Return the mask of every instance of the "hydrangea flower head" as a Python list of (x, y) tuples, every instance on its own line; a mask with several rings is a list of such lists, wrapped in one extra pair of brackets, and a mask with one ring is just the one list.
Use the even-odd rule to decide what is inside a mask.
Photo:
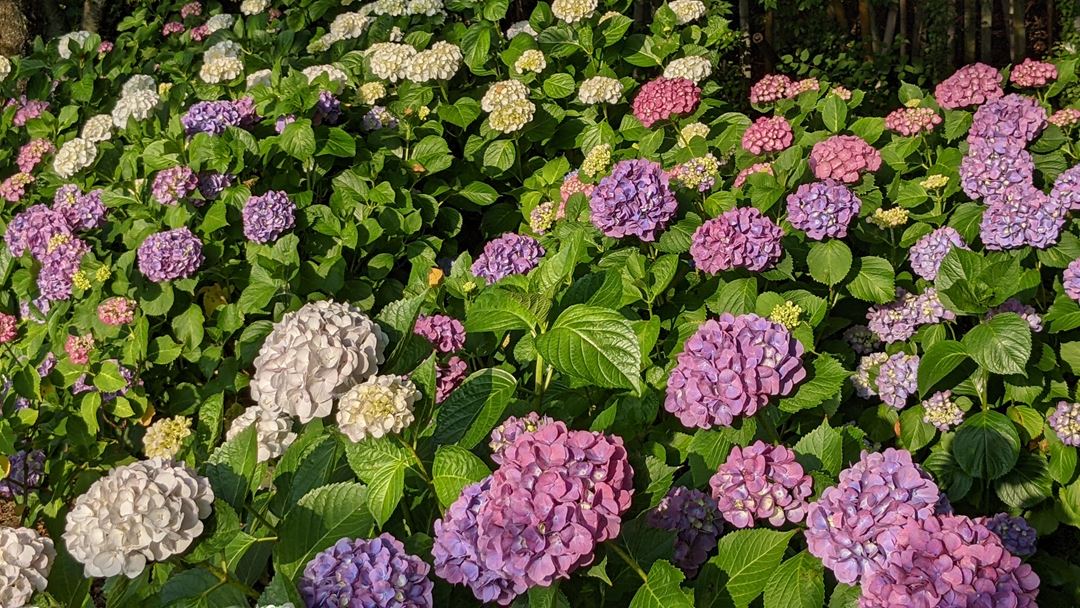
[(763, 77), (750, 88), (749, 96), (751, 104), (765, 104), (786, 98), (789, 87), (793, 84), (790, 78), (781, 74), (770, 74)]
[(148, 458), (174, 459), (182, 447), (184, 440), (192, 435), (190, 418), (178, 416), (176, 417), (159, 419), (149, 427), (143, 439), (144, 447), (144, 452)]
[(617, 162), (609, 175), (603, 178), (592, 192), (590, 198), (591, 222), (606, 236), (617, 238), (636, 236), (647, 242), (654, 241), (673, 218), (678, 208), (678, 202), (669, 185), (669, 179), (658, 163), (644, 159), (633, 159)]
[(1022, 558), (1031, 556), (1036, 552), (1037, 532), (1027, 521), (1024, 517), (1010, 515), (1006, 513), (999, 513), (992, 517), (975, 518), (975, 522), (985, 526), (998, 537), (1006, 550), (1013, 555)]
[(409, 379), (399, 376), (388, 375), (382, 376), (373, 376), (349, 389), (339, 400), (336, 418), (340, 429), (344, 435), (354, 442), (359, 442), (369, 437), (380, 438), (387, 435), (399, 433), (410, 425), (415, 419), (413, 408), (415, 403), (420, 397), (420, 393)]
[(1043, 330), (1042, 318), (1036, 311), (1034, 307), (1025, 304), (1015, 298), (1010, 298), (998, 306), (994, 307), (987, 311), (985, 317), (987, 320), (999, 314), (1008, 313), (1015, 313), (1028, 323), (1030, 329), (1034, 332), (1039, 332)]
[(56, 149), (52, 142), (46, 139), (34, 139), (23, 145), (20, 149), (16, 160), (16, 164), (19, 168), (20, 172), (28, 173), (32, 172), (43, 159), (45, 155), (53, 153)]
[(901, 135), (910, 137), (922, 132), (931, 133), (935, 127), (944, 120), (932, 108), (924, 107), (905, 108), (896, 109), (885, 117), (885, 127)]
[(701, 89), (690, 80), (683, 78), (672, 78), (660, 77), (643, 85), (632, 102), (632, 110), (635, 117), (647, 128), (651, 127), (657, 122), (691, 114), (696, 110), (701, 98)]
[(8, 458), (9, 471), (6, 477), (0, 481), (0, 497), (10, 500), (20, 496), (24, 496), (29, 492), (40, 487), (44, 479), (46, 454), (41, 449), (36, 450), (19, 450)]
[(733, 183), (733, 188), (741, 188), (745, 183), (749, 176), (756, 173), (766, 173), (770, 175), (774, 175), (771, 163), (756, 163), (741, 170), (736, 176)]
[(185, 166), (176, 166), (158, 172), (153, 181), (152, 192), (154, 200), (164, 205), (175, 205), (197, 190), (198, 184), (198, 179), (193, 170)]
[(852, 220), (858, 216), (861, 206), (861, 201), (849, 188), (833, 179), (827, 179), (823, 181), (800, 185), (798, 189), (787, 197), (788, 219), (795, 228), (806, 232), (807, 236), (815, 240), (823, 240), (828, 237), (843, 238), (847, 236), (847, 229)]
[(1001, 87), (1001, 77), (998, 71), (988, 65), (981, 63), (974, 63), (962, 67), (935, 87), (934, 96), (940, 106), (947, 109), (957, 109), (973, 105), (979, 105), (991, 100), (1002, 97), (1004, 93)]
[(784, 232), (772, 219), (762, 214), (757, 208), (732, 208), (716, 218), (710, 219), (697, 228), (692, 236), (690, 252), (696, 267), (703, 272), (713, 274), (737, 268), (744, 268), (756, 272), (772, 268), (784, 253), (780, 243)]
[(917, 392), (917, 374), (920, 357), (916, 355), (911, 355), (900, 352), (892, 355), (880, 367), (876, 381), (878, 394), (884, 403), (896, 409), (902, 409), (906, 404), (907, 398)]
[(453, 356), (444, 364), (436, 364), (436, 403), (440, 404), (465, 380), (468, 373), (468, 366), (466, 361), (457, 356)]
[(293, 422), (292, 418), (279, 410), (267, 409), (257, 405), (249, 407), (232, 421), (226, 434), (227, 440), (231, 440), (249, 427), (254, 426), (258, 451), (257, 462), (265, 462), (280, 457), (295, 440), (297, 436), (292, 430)]
[(510, 416), (491, 432), (489, 446), (492, 452), (491, 457), (494, 462), (501, 465), (503, 461), (503, 452), (522, 434), (534, 432), (543, 426), (555, 422), (550, 416), (541, 416), (535, 412), (531, 412), (523, 417)]
[(693, 577), (708, 558), (708, 554), (716, 547), (717, 540), (723, 528), (720, 512), (715, 499), (700, 490), (679, 486), (670, 490), (655, 509), (649, 512), (648, 522), (653, 527), (676, 533), (673, 561), (688, 577)]
[(201, 101), (192, 105), (180, 119), (186, 134), (190, 136), (201, 132), (213, 135), (221, 135), (230, 126), (239, 126), (241, 122), (241, 114), (234, 103), (226, 100), (215, 100), (213, 101)]
[(57, 189), (54, 198), (52, 209), (62, 215), (73, 230), (86, 231), (100, 227), (106, 218), (107, 210), (102, 199), (102, 190), (93, 190), (85, 194), (76, 186), (72, 184), (66, 184)]
[(1080, 210), (1080, 163), (1059, 174), (1055, 180), (1053, 187), (1050, 194), (1050, 199), (1063, 208), (1069, 210)]
[(741, 145), (744, 149), (752, 154), (759, 155), (763, 153), (778, 152), (790, 147), (793, 141), (793, 131), (787, 120), (782, 116), (773, 116), (769, 117), (763, 116), (754, 121), (743, 134)]
[(492, 284), (507, 276), (518, 274), (526, 274), (538, 265), (546, 250), (532, 237), (510, 233), (506, 233), (501, 236), (486, 243), (483, 252), (473, 263), (471, 270), (474, 275), (485, 279), (488, 284)]
[(1064, 108), (1053, 113), (1048, 119), (1050, 123), (1063, 128), (1080, 124), (1080, 110), (1073, 108)]
[(1, 527), (0, 532), (0, 600), (6, 608), (22, 608), (29, 605), (35, 593), (44, 592), (48, 585), (48, 577), (56, 557), (53, 541), (30, 528)]
[(360, 606), (374, 608), (432, 608), (432, 583), (428, 577), (430, 566), (418, 557), (407, 553), (403, 544), (387, 532), (371, 540), (342, 538), (329, 548), (317, 554), (306, 566), (298, 583), (300, 594), (309, 608), (337, 608), (343, 606)]
[(1063, 272), (1063, 285), (1066, 295), (1075, 301), (1080, 302), (1080, 258), (1072, 261)]
[(64, 216), (44, 205), (38, 204), (19, 212), (9, 223), (4, 236), (10, 253), (17, 258), (28, 251), (34, 258), (40, 260), (47, 254), (50, 243), (55, 241), (56, 237), (70, 238), (72, 234), (71, 228)]
[(19, 320), (13, 315), (5, 313), (0, 313), (0, 344), (10, 343), (16, 339), (18, 334), (17, 324)]
[(285, 192), (277, 190), (271, 190), (259, 196), (253, 196), (248, 199), (242, 211), (243, 227), (244, 234), (249, 240), (259, 243), (269, 243), (275, 241), (286, 231), (292, 228), (295, 224), (296, 205)]
[(1024, 61), (1014, 67), (1010, 74), (1010, 81), (1018, 87), (1029, 88), (1040, 88), (1057, 79), (1059, 74), (1056, 67), (1053, 63), (1038, 61), (1025, 57)]
[(924, 409), (923, 422), (927, 423), (944, 432), (961, 423), (964, 418), (964, 413), (951, 397), (951, 391), (938, 391), (922, 402)]
[(859, 181), (861, 172), (876, 172), (881, 166), (881, 154), (859, 137), (852, 135), (834, 135), (815, 144), (811, 151), (809, 162), (811, 169), (816, 177), (821, 180), (833, 179), (846, 183), (854, 183)]
[(1034, 163), (1030, 153), (1023, 149), (1023, 144), (1008, 139), (991, 145), (983, 140), (978, 140), (969, 147), (969, 152), (961, 161), (959, 173), (962, 188), (967, 195), (973, 199), (996, 196), (1010, 187), (1027, 185), (1031, 183), (1034, 171)]
[(969, 249), (960, 234), (952, 227), (944, 226), (920, 238), (912, 247), (909, 254), (912, 268), (917, 275), (929, 281), (935, 280), (942, 261), (952, 248)]
[(710, 480), (713, 496), (725, 520), (737, 528), (753, 527), (758, 520), (767, 521), (774, 526), (780, 526), (787, 522), (799, 523), (805, 517), (807, 505), (806, 499), (812, 494), (812, 479), (795, 459), (794, 452), (782, 446), (772, 446), (760, 440), (747, 447), (735, 446), (724, 463)]
[(1055, 408), (1047, 417), (1047, 421), (1058, 437), (1064, 444), (1072, 446), (1080, 446), (1080, 404), (1060, 401)]
[(426, 315), (422, 314), (417, 318), (414, 328), (414, 333), (424, 338), (433, 345), (436, 351), (442, 354), (446, 354), (458, 351), (464, 347), (466, 336), (465, 328), (460, 321), (452, 317), (441, 314)]
[(201, 241), (186, 227), (151, 234), (145, 239), (137, 251), (138, 265), (140, 272), (150, 280), (157, 283), (188, 277), (195, 274), (204, 261)]
[(989, 204), (980, 222), (980, 238), (988, 250), (1005, 250), (1028, 246), (1044, 249), (1053, 245), (1058, 241), (1067, 210), (1029, 182), (1006, 188), (1000, 195), (988, 199)]
[(1045, 127), (1047, 123), (1047, 114), (1036, 99), (1018, 94), (1011, 94), (983, 104), (975, 113), (968, 134), (968, 144), (981, 144), (983, 148), (990, 147), (997, 150), (1006, 142), (1022, 146), (1034, 140)]

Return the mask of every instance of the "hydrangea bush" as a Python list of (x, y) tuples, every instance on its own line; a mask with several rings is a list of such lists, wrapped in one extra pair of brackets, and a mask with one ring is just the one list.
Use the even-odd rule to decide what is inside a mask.
[(635, 23), (624, 3), (554, 0), (519, 16), (509, 2), (248, 0), (241, 2), (134, 2), (113, 39), (76, 31), (1, 62), (0, 174), (0, 406), (0, 605), (8, 607), (278, 607), (583, 606), (784, 608), (1070, 606), (1080, 604), (1080, 394), (1080, 118), (1080, 108), (1062, 107), (1061, 92), (1077, 81), (1077, 60), (966, 66), (928, 91), (906, 84), (888, 101), (824, 80), (773, 73), (745, 86), (751, 115), (734, 112), (713, 76), (720, 56), (742, 43), (722, 4), (672, 0)]

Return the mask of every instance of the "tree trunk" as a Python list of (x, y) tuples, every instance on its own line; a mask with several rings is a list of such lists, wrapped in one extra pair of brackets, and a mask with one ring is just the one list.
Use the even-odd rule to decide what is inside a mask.
[(964, 63), (972, 63), (976, 60), (977, 40), (976, 17), (977, 9), (975, 0), (963, 0), (963, 17), (964, 39)]
[(924, 13), (921, 2), (916, 1), (913, 7), (913, 21), (911, 31), (911, 60), (915, 61), (922, 58), (924, 27), (923, 23), (924, 17)]
[(907, 60), (907, 55), (909, 43), (908, 12), (907, 0), (899, 0), (899, 34), (901, 41), (899, 62), (904, 64)]
[(750, 15), (749, 0), (739, 0), (739, 27), (746, 36), (750, 36)]
[(882, 40), (882, 45), (885, 49), (891, 47), (895, 39), (896, 29), (898, 17), (898, 9), (896, 5), (891, 5), (887, 15), (884, 34)]
[(980, 23), (980, 31), (981, 61), (988, 64), (992, 64), (993, 60), (992, 55), (992, 42), (993, 0), (981, 0)]
[(82, 29), (89, 32), (98, 33), (102, 11), (102, 0), (84, 0), (83, 6)]
[[(1018, 63), (1025, 57), (1027, 42), (1026, 38), (1025, 13), (1025, 4), (1024, 0), (1010, 0), (1012, 11), (1012, 21), (1011, 25), (1012, 33), (1011, 41), (1013, 42), (1011, 59), (1013, 63)], [(1052, 29), (1052, 23), (1048, 23), (1048, 29)]]
[(20, 2), (16, 0), (0, 0), (0, 54), (7, 56), (17, 55), (21, 52), (28, 38), (27, 21)]
[(871, 17), (871, 9), (869, 0), (859, 0), (858, 5), (860, 24), (860, 32), (865, 56), (869, 59), (873, 54), (873, 37)]
[(849, 24), (842, 0), (830, 0), (829, 11), (832, 15), (838, 26), (845, 34), (851, 34)]

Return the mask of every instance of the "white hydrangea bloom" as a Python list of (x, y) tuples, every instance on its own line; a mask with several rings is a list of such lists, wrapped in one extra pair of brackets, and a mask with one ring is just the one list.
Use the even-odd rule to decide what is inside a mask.
[(410, 45), (386, 42), (373, 44), (365, 53), (373, 74), (379, 78), (395, 82), (406, 78), (407, 67), (411, 60), (418, 52)]
[(513, 39), (517, 34), (524, 33), (532, 38), (536, 38), (538, 34), (527, 20), (519, 21), (512, 24), (508, 27), (505, 34), (508, 40)]
[(34, 593), (44, 591), (48, 583), (47, 578), (56, 556), (53, 541), (32, 529), (1, 527), (0, 532), (0, 606), (7, 608), (22, 608), (27, 605)]
[(0, 55), (0, 81), (3, 81), (11, 73), (12, 69), (12, 63), (6, 56)]
[(68, 179), (80, 171), (92, 165), (96, 157), (97, 149), (94, 143), (85, 139), (77, 137), (63, 144), (54, 157), (53, 168), (57, 175), (64, 179)]
[(402, 16), (407, 14), (407, 9), (406, 0), (377, 0), (369, 5), (373, 13), (377, 15)]
[(368, 82), (359, 87), (359, 97), (364, 104), (373, 105), (386, 95), (386, 87), (380, 82)]
[(598, 103), (606, 103), (610, 104), (617, 103), (622, 95), (622, 85), (617, 79), (603, 76), (595, 76), (582, 82), (579, 88), (578, 99), (584, 104), (590, 105)]
[(567, 23), (574, 23), (586, 19), (591, 16), (598, 6), (598, 0), (553, 0), (551, 7), (553, 13), (555, 17)]
[(358, 442), (368, 437), (380, 438), (386, 435), (399, 433), (414, 421), (413, 405), (420, 398), (420, 394), (411, 381), (404, 376), (374, 376), (353, 387), (340, 398), (336, 419), (340, 429), (351, 441)]
[(691, 81), (697, 83), (709, 77), (712, 72), (712, 67), (710, 62), (707, 58), (699, 56), (690, 56), (671, 61), (665, 69), (663, 75), (667, 78), (683, 78)]
[(430, 17), (443, 12), (444, 6), (442, 0), (406, 0), (406, 13), (410, 15), (422, 15)]
[(251, 74), (246, 77), (246, 88), (251, 89), (260, 86), (270, 86), (271, 84), (272, 71), (269, 69), (262, 69)]
[(65, 59), (69, 59), (73, 51), (78, 51), (92, 35), (89, 31), (77, 31), (65, 34), (59, 37), (58, 42), (58, 54)]
[(138, 74), (130, 77), (122, 87), (121, 97), (129, 96), (139, 91), (157, 91), (157, 84), (154, 78), (148, 75)]
[(216, 57), (214, 58), (205, 60), (199, 72), (200, 79), (207, 84), (217, 84), (223, 82), (229, 82), (239, 77), (244, 72), (244, 67), (242, 61), (237, 57)]
[(688, 142), (695, 136), (700, 137), (704, 139), (708, 139), (710, 128), (705, 124), (698, 122), (686, 124), (680, 131), (680, 136), (681, 134), (679, 145), (682, 145), (683, 142)]
[(211, 16), (205, 24), (209, 33), (213, 33), (220, 30), (230, 28), (232, 27), (235, 21), (235, 16), (227, 13), (222, 13)]
[(521, 74), (525, 72), (541, 73), (546, 67), (546, 59), (542, 51), (535, 49), (530, 49), (523, 52), (514, 63), (514, 69), (516, 73)]
[(92, 485), (87, 492), (77, 498), (67, 517), (63, 538), (71, 555), (84, 566), (84, 575), (88, 577), (109, 577), (122, 574), (130, 578), (138, 576), (150, 562), (160, 561), (185, 551), (203, 531), (202, 520), (210, 515), (214, 494), (207, 479), (194, 473), (184, 464), (156, 458), (118, 467)]
[(331, 64), (317, 65), (311, 66), (302, 70), (303, 75), (307, 78), (309, 83), (314, 82), (320, 75), (326, 75), (335, 91), (340, 91), (343, 86), (348, 83), (348, 75), (339, 68)]
[(115, 126), (123, 129), (131, 118), (140, 121), (147, 119), (160, 102), (160, 97), (156, 90), (138, 90), (128, 95), (122, 96), (115, 107), (111, 115)]
[(210, 61), (228, 57), (237, 57), (242, 53), (243, 49), (239, 44), (231, 40), (223, 40), (212, 46), (204, 52), (204, 61)]
[(178, 416), (171, 418), (163, 418), (156, 421), (148, 428), (143, 438), (144, 452), (148, 458), (156, 458), (173, 459), (179, 452), (185, 439), (191, 435), (191, 419)]
[(418, 53), (411, 57), (405, 67), (405, 74), (407, 79), (413, 82), (422, 83), (434, 80), (448, 80), (459, 70), (463, 60), (463, 54), (458, 46), (445, 41), (440, 41), (433, 44), (431, 48)]
[(250, 386), (253, 399), (266, 409), (277, 410), (296, 417), (302, 424), (329, 415), (335, 399), (352, 386), (375, 374), (383, 360), (388, 338), (379, 326), (354, 306), (328, 301), (308, 303), (298, 310), (285, 315), (266, 338), (254, 362), (255, 370)]
[(346, 12), (336, 16), (329, 27), (330, 35), (334, 37), (334, 42), (339, 40), (359, 38), (365, 32), (367, 27), (371, 23), (371, 18), (358, 12)]
[(113, 125), (112, 117), (107, 114), (98, 114), (86, 120), (82, 128), (80, 136), (84, 139), (95, 143), (109, 140), (111, 138)]
[(249, 426), (255, 425), (258, 448), (258, 462), (264, 462), (280, 457), (295, 440), (297, 435), (291, 431), (293, 424), (292, 418), (279, 411), (266, 409), (259, 406), (250, 406), (233, 421), (226, 434), (228, 440), (233, 439)]
[(481, 108), (487, 112), (492, 112), (496, 109), (510, 104), (514, 102), (527, 101), (529, 94), (529, 90), (527, 86), (519, 81), (515, 80), (506, 80), (492, 83), (481, 100)]
[(398, 43), (402, 42), (404, 38), (404, 32), (397, 26), (393, 26), (388, 36), (388, 40), (391, 42)]
[(245, 15), (253, 15), (261, 13), (265, 11), (269, 8), (270, 4), (269, 0), (243, 0), (240, 5), (240, 12)]
[(704, 3), (700, 0), (672, 0), (668, 5), (670, 9), (674, 12), (680, 25), (686, 24), (696, 20), (705, 15), (707, 11)]
[(330, 33), (324, 35), (311, 41), (306, 48), (307, 52), (311, 54), (316, 54), (321, 53), (329, 49), (340, 38)]
[(497, 131), (508, 133), (516, 131), (522, 128), (532, 120), (535, 110), (535, 105), (529, 100), (515, 100), (495, 108), (489, 115), (489, 125)]

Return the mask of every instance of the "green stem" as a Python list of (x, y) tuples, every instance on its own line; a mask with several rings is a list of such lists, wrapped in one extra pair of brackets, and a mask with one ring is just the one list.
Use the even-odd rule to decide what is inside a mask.
[(607, 546), (617, 555), (646, 583), (648, 582), (648, 578), (646, 574), (631, 555), (621, 548), (616, 542), (612, 542)]
[(268, 521), (265, 517), (250, 505), (245, 505), (245, 509), (250, 513), (262, 524), (270, 530), (276, 534), (277, 531), (275, 526)]
[(434, 489), (433, 482), (415, 448), (406, 442), (403, 441), (400, 436), (395, 435), (395, 439), (404, 447), (409, 451), (416, 465), (415, 469), (428, 484)]

